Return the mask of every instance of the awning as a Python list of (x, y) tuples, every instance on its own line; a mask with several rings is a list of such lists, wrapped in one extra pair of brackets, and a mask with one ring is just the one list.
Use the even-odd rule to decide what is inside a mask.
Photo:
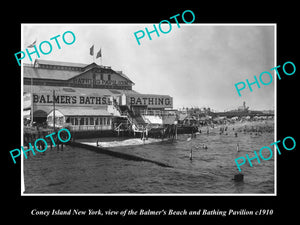
[(25, 93), (23, 96), (23, 110), (26, 110), (31, 108), (32, 97), (31, 93)]
[[(65, 107), (61, 108), (57, 108), (55, 112), (57, 118), (57, 115), (70, 116), (112, 116), (106, 109), (100, 108), (82, 107)], [(53, 116), (53, 110), (47, 115), (49, 116)]]
[(34, 93), (53, 94), (53, 90), (55, 90), (55, 94), (58, 95), (68, 95), (91, 96), (119, 96), (123, 94), (128, 94), (133, 95), (133, 94), (137, 95), (138, 94), (136, 91), (132, 90), (102, 89), (88, 88), (70, 87), (56, 86), (52, 86), (32, 85), (34, 86), (28, 85), (24, 85), (24, 92), (26, 92), (30, 93), (31, 91)]
[(31, 110), (30, 109), (28, 110), (23, 110), (23, 118), (30, 118), (30, 114)]
[(33, 117), (47, 117), (47, 113), (45, 111), (41, 110), (35, 110), (33, 114)]

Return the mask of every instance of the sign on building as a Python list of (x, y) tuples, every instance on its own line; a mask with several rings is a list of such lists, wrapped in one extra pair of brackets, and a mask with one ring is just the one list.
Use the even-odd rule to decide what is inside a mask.
[(126, 104), (132, 106), (146, 106), (149, 108), (172, 108), (173, 106), (173, 98), (167, 95), (152, 95), (138, 94), (136, 95), (126, 95)]

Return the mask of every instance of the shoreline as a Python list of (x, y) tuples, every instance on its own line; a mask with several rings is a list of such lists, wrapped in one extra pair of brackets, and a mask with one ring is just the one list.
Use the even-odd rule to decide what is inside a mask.
[[(208, 129), (208, 134), (223, 135), (237, 135), (242, 132), (244, 133), (255, 134), (267, 132), (274, 132), (274, 120), (270, 121), (248, 121), (238, 122), (231, 124), (219, 124), (213, 126), (209, 125), (198, 127), (199, 132), (177, 134), (180, 135), (188, 135), (189, 137), (192, 135), (198, 136), (199, 135), (207, 134)], [(139, 137), (129, 136), (105, 136), (107, 137), (102, 137), (82, 138), (75, 140), (80, 143), (85, 144), (97, 147), (97, 141), (99, 148), (109, 148), (127, 146), (146, 145), (150, 144), (163, 142), (168, 141), (172, 141), (172, 138), (152, 138), (150, 137), (144, 140)]]
[(273, 120), (266, 120), (262, 121), (240, 121), (233, 123), (223, 124), (219, 124), (215, 125), (212, 127), (211, 125), (207, 125), (199, 127), (199, 129), (201, 129), (205, 131), (208, 129), (211, 130), (216, 130), (216, 129), (220, 130), (221, 128), (225, 128), (227, 127), (228, 132), (231, 131), (240, 132), (244, 131), (242, 132), (274, 132), (275, 127), (275, 121)]

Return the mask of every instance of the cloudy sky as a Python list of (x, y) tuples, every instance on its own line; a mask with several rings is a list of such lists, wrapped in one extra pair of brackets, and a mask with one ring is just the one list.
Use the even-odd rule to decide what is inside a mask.
[[(26, 47), (37, 39), (37, 46), (43, 41), (49, 41), (53, 44), (53, 51), (48, 55), (41, 55), (40, 59), (84, 63), (93, 63), (93, 57), (89, 55), (89, 48), (94, 44), (96, 53), (101, 47), (102, 51), (102, 65), (111, 66), (113, 70), (121, 70), (135, 83), (134, 90), (144, 94), (165, 94), (173, 97), (174, 108), (183, 107), (210, 107), (215, 110), (220, 111), (235, 109), (244, 102), (252, 109), (274, 109), (274, 78), (271, 84), (266, 86), (262, 85), (260, 89), (253, 85), (253, 93), (246, 89), (240, 92), (243, 96), (239, 97), (234, 84), (245, 80), (254, 81), (254, 75), (258, 76), (264, 71), (268, 71), (275, 66), (274, 61), (274, 35), (275, 29), (273, 25), (249, 25), (187, 24), (181, 24), (179, 29), (175, 22), (172, 26), (172, 30), (167, 34), (160, 33), (160, 38), (155, 33), (151, 33), (152, 41), (146, 36), (140, 41), (142, 45), (138, 45), (133, 33), (146, 28), (153, 30), (153, 24), (38, 24), (22, 24), (23, 36), (20, 50), (25, 51)], [(76, 37), (76, 41), (71, 45), (64, 44), (62, 39), (58, 39), (62, 48), (58, 50), (54, 40), (49, 40), (53, 36), (62, 35), (65, 31), (72, 31)], [(22, 62), (30, 63), (28, 57)], [(264, 82), (268, 82), (268, 78), (263, 78)], [(100, 64), (99, 57), (95, 63)], [(168, 30), (166, 26), (162, 30)]]

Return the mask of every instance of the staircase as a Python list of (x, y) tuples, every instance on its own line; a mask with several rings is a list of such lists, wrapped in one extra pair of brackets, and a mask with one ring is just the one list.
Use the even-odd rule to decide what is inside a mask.
[(146, 128), (149, 131), (151, 129), (149, 125), (145, 121), (142, 117), (142, 116), (138, 114), (134, 114), (134, 112), (127, 107), (126, 110), (127, 111), (122, 111), (120, 107), (118, 106), (116, 102), (113, 101), (113, 105), (116, 110), (118, 110), (121, 116), (127, 118), (128, 123), (127, 124), (121, 123), (114, 129), (117, 131), (126, 130), (130, 130), (130, 128), (135, 132), (141, 132), (139, 133), (145, 132)]
[(149, 132), (149, 128), (148, 125), (144, 120), (141, 115), (137, 115), (133, 114), (133, 113), (130, 109), (127, 114), (127, 118), (131, 125), (133, 131), (136, 132), (145, 132), (145, 130), (146, 128)]

